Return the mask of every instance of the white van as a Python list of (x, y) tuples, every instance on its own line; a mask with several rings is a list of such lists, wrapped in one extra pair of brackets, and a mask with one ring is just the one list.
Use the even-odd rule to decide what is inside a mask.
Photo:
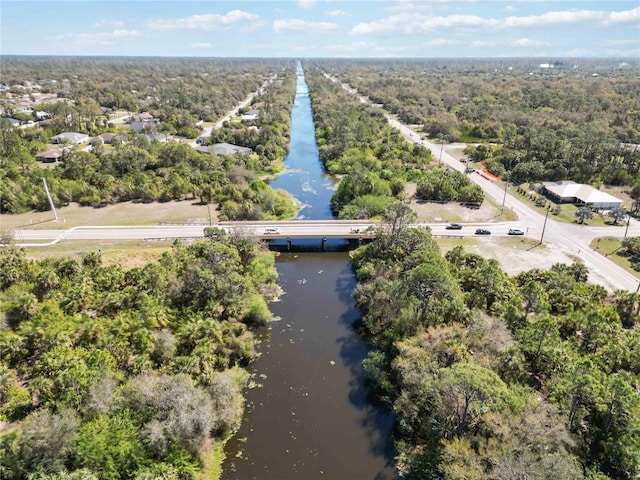
[(266, 227), (264, 233), (267, 234), (273, 235), (275, 234), (279, 234), (281, 233), (279, 228), (273, 227), (268, 227), (267, 229)]

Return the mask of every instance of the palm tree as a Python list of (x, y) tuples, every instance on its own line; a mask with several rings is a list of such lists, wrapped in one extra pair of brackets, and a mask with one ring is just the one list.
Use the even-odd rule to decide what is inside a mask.
[(624, 218), (627, 213), (626, 209), (625, 209), (621, 207), (616, 207), (610, 210), (609, 214), (613, 219), (614, 220), (613, 225), (617, 225), (619, 220), (623, 218)]
[(586, 206), (582, 206), (576, 211), (576, 215), (579, 219), (580, 220), (580, 224), (584, 224), (585, 220), (593, 218), (593, 214), (590, 208)]

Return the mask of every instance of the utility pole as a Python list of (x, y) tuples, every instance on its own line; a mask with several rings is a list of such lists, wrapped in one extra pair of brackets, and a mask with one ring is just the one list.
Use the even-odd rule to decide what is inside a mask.
[(627, 220), (625, 232), (624, 237), (625, 239), (627, 236), (627, 235), (629, 227), (630, 220), (631, 216), (629, 212), (627, 212)]
[(508, 180), (505, 180), (504, 190), (503, 199), (502, 203), (501, 210), (500, 214), (502, 215), (503, 212), (506, 199), (507, 190), (508, 184)]
[(441, 136), (440, 140), (441, 146), (439, 158), (439, 166), (441, 163), (442, 154), (443, 152), (444, 140)]
[(540, 244), (542, 244), (545, 231), (546, 227), (547, 220), (550, 208), (552, 207), (548, 206), (547, 206), (545, 218), (543, 226), (542, 235), (541, 234)]
[(54, 215), (55, 220), (57, 221), (58, 219), (57, 213), (55, 208), (54, 203), (50, 194), (46, 180), (46, 178), (42, 177), (42, 179), (44, 186), (45, 191), (47, 196)]

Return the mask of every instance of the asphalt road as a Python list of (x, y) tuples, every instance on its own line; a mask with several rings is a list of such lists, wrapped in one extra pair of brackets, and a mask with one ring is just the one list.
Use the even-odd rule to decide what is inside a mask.
[[(42, 246), (51, 245), (66, 240), (153, 240), (183, 238), (203, 238), (206, 225), (192, 225), (125, 226), (91, 226), (75, 227), (65, 230), (34, 230), (24, 229), (15, 231), (15, 240), (21, 246)], [(281, 221), (277, 222), (226, 222), (212, 225), (226, 229), (231, 233), (239, 233), (265, 239), (288, 238), (358, 238), (368, 236), (367, 228), (378, 228), (380, 224), (363, 221), (346, 222), (342, 221)], [(449, 230), (446, 223), (421, 222), (410, 226), (415, 227), (429, 226), (435, 236), (452, 236), (456, 237), (475, 236), (475, 230), (480, 227), (489, 229), (493, 236), (507, 236), (509, 228), (515, 226), (514, 222), (498, 224), (481, 223), (475, 224), (465, 224), (461, 230)], [(276, 228), (278, 232), (270, 233), (269, 228)]]

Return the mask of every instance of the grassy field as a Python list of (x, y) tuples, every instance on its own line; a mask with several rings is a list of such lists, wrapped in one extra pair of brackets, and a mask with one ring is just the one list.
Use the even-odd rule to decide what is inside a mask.
[(54, 220), (53, 212), (32, 212), (16, 215), (0, 214), (0, 226), (3, 230), (23, 228), (44, 229), (66, 229), (76, 226), (107, 225), (150, 225), (162, 222), (173, 222), (208, 221), (210, 211), (213, 222), (217, 220), (216, 205), (210, 205), (209, 209), (195, 200), (186, 201), (159, 202), (145, 203), (125, 202), (100, 208), (85, 207), (75, 204), (57, 209), (58, 221)]
[(640, 279), (640, 259), (627, 255), (625, 249), (622, 248), (622, 239), (614, 237), (602, 237), (594, 239), (591, 243), (591, 248), (601, 254), (608, 258)]
[(107, 240), (95, 241), (85, 240), (83, 241), (65, 241), (49, 247), (29, 247), (25, 248), (28, 257), (37, 260), (48, 258), (72, 258), (80, 262), (87, 253), (100, 251), (103, 265), (119, 265), (126, 269), (143, 266), (160, 258), (164, 252), (169, 251), (172, 247), (172, 242), (168, 241), (160, 242), (146, 242), (135, 240)]

